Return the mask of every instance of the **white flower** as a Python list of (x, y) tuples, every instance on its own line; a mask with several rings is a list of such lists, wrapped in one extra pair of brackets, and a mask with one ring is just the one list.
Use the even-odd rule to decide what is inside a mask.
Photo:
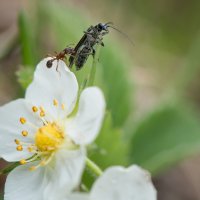
[(151, 181), (151, 180), (150, 176), (148, 172), (135, 165), (132, 166), (126, 169), (122, 167), (118, 167), (118, 166), (108, 168), (103, 174), (102, 176), (97, 179), (92, 188), (90, 194), (77, 193), (69, 195), (65, 200), (156, 200), (157, 196), (156, 191)]
[(60, 199), (76, 187), (80, 180), (84, 168), (86, 155), (85, 146), (93, 141), (96, 137), (99, 131), (103, 118), (105, 107), (104, 98), (101, 91), (95, 87), (91, 87), (84, 90), (80, 96), (79, 106), (76, 116), (70, 115), (76, 104), (78, 93), (78, 84), (74, 75), (66, 66), (63, 61), (59, 61), (57, 72), (56, 70), (57, 60), (49, 70), (46, 66), (47, 58), (39, 63), (35, 72), (33, 81), (26, 91), (25, 99), (18, 99), (0, 108), (0, 156), (6, 160), (11, 162), (20, 161), (21, 165), (14, 169), (8, 176), (5, 187), (5, 200), (11, 200), (15, 199), (26, 200), (51, 200)]

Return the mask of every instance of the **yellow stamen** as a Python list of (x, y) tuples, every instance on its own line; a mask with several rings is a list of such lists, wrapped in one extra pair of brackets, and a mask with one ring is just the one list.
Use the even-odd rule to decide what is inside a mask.
[(17, 139), (14, 140), (17, 145), (21, 144), (19, 143), (21, 142)]
[(55, 98), (53, 101), (53, 105), (56, 106), (58, 106), (58, 102)]
[(26, 122), (26, 119), (22, 117), (20, 119), (20, 123), (23, 124), (27, 123)]
[[(55, 154), (57, 150), (65, 147), (66, 143), (65, 144), (66, 139), (68, 140), (71, 145), (72, 141), (68, 138), (69, 139), (65, 138), (64, 127), (62, 127), (62, 123), (58, 123), (61, 121), (55, 122), (45, 121), (46, 119), (45, 118), (46, 114), (49, 115), (45, 111), (43, 107), (39, 107), (33, 106), (32, 109), (33, 113), (38, 112), (37, 118), (38, 117), (40, 117), (40, 119), (43, 123), (43, 125), (39, 127), (35, 127), (36, 131), (34, 135), (34, 143), (29, 143), (21, 141), (17, 139), (14, 140), (17, 146), (16, 149), (18, 151), (24, 151), (32, 153), (32, 156), (28, 159), (23, 159), (18, 162), (22, 165), (38, 160), (40, 160), (39, 164), (34, 166), (32, 166), (28, 169), (31, 171), (35, 170), (40, 167), (46, 165), (51, 161)], [(65, 109), (65, 105), (63, 104), (59, 104), (59, 103), (56, 99), (53, 101), (53, 105), (62, 107), (63, 111)], [(20, 119), (20, 123), (23, 124), (27, 123), (29, 126), (30, 122), (26, 118), (22, 117)], [(21, 134), (21, 135), (25, 137), (29, 135), (29, 131), (24, 128), (25, 130), (22, 129)]]
[(36, 169), (36, 167), (34, 166), (32, 166), (28, 169), (31, 171), (37, 170)]
[(45, 116), (45, 112), (43, 111), (40, 112), (40, 117), (44, 117)]
[(27, 148), (29, 152), (32, 152), (34, 149), (31, 147), (29, 147)]
[(28, 162), (24, 159), (23, 159), (19, 161), (21, 165), (23, 165), (27, 163)]
[(21, 135), (22, 134), (25, 138), (28, 134), (28, 132), (27, 131), (22, 131)]
[(47, 152), (51, 153), (51, 152), (56, 150), (61, 143), (62, 143), (64, 139), (64, 135), (62, 130), (54, 123), (50, 123), (42, 127), (36, 132), (35, 137), (35, 144), (37, 147), (39, 151), (43, 152)]
[(39, 109), (35, 106), (33, 106), (32, 109), (33, 112), (37, 112), (38, 110)]
[(63, 103), (61, 106), (63, 111), (64, 109), (65, 111), (65, 105)]
[(41, 106), (39, 107), (40, 111), (45, 112), (44, 108)]
[(23, 151), (23, 149), (22, 145), (19, 145), (16, 147), (17, 151)]

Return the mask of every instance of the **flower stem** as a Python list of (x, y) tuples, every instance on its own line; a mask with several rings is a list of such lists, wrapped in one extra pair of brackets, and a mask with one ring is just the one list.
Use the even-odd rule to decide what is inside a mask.
[(103, 172), (102, 171), (99, 166), (96, 165), (93, 161), (88, 158), (86, 158), (86, 165), (89, 170), (96, 176), (98, 177), (98, 176), (102, 175)]
[(92, 65), (88, 79), (88, 86), (93, 86), (94, 84), (95, 76), (96, 72), (96, 68), (100, 52), (100, 49), (101, 45), (97, 45), (96, 52), (94, 56), (93, 62)]

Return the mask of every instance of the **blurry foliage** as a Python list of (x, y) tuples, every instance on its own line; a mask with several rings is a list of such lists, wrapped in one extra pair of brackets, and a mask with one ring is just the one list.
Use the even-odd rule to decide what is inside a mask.
[(127, 165), (128, 161), (128, 156), (127, 158), (128, 152), (128, 146), (126, 142), (125, 141), (123, 131), (119, 129), (113, 127), (112, 119), (110, 113), (107, 113), (105, 117), (103, 126), (99, 135), (96, 141), (95, 142), (96, 146), (96, 150), (94, 149), (88, 153), (90, 158), (96, 162), (102, 169), (106, 169), (108, 166), (115, 165)]
[(164, 106), (160, 109), (156, 110), (139, 123), (136, 129), (134, 130), (131, 142), (131, 146), (130, 159), (132, 163), (136, 163), (142, 166), (147, 169), (155, 175), (156, 174), (162, 171), (188, 156), (200, 151), (200, 126), (199, 119), (195, 113), (188, 109), (187, 105), (181, 106), (176, 104), (172, 106)]
[(33, 78), (34, 68), (32, 66), (28, 67), (30, 66), (23, 67), (25, 66), (21, 66), (19, 70), (16, 73), (18, 80), (18, 81), (20, 84), (22, 88), (23, 89), (25, 90), (28, 86), (32, 80)]
[(113, 121), (114, 125), (119, 127), (123, 125), (127, 119), (133, 107), (133, 102), (131, 102), (131, 98), (133, 90), (133, 85), (131, 89), (131, 87), (129, 79), (126, 72), (128, 71), (128, 64), (122, 58), (120, 49), (117, 49), (115, 44), (110, 43), (109, 42), (105, 48), (106, 49), (102, 49), (101, 64), (101, 68), (103, 72), (102, 74), (106, 97), (107, 97), (107, 107), (112, 111)]
[[(145, 0), (126, 0), (125, 2), (121, 0), (115, 1), (113, 0), (109, 2), (111, 6), (107, 6), (108, 11), (112, 5), (113, 9), (117, 9), (118, 5), (121, 8), (119, 10), (125, 24), (130, 27), (137, 23), (138, 18), (140, 25), (144, 25), (148, 33), (149, 38), (153, 42), (150, 44), (174, 53), (183, 54), (187, 53), (187, 49), (189, 48), (191, 42), (196, 34), (198, 34), (200, 26), (200, 22), (199, 19), (200, 15), (199, 11), (200, 7), (200, 0), (190, 0), (192, 1), (184, 0), (151, 0), (153, 1)], [(106, 1), (101, 1), (99, 7), (101, 7)]]
[[(103, 126), (97, 139), (96, 138), (95, 144), (92, 144), (88, 149), (88, 157), (96, 163), (103, 170), (110, 166), (115, 165), (120, 165), (127, 166), (128, 162), (128, 146), (124, 137), (123, 131), (121, 129), (117, 129), (113, 127), (112, 121), (110, 113), (107, 113), (105, 117)], [(93, 178), (91, 173), (88, 177), (88, 171), (86, 171), (83, 178), (85, 184), (89, 187), (92, 185), (94, 177)]]
[(200, 60), (199, 56), (200, 48), (200, 31), (199, 33), (195, 38), (194, 36), (193, 41), (188, 51), (188, 52), (187, 56), (185, 56), (182, 70), (179, 74), (175, 82), (171, 83), (172, 87), (174, 87), (174, 92), (179, 94), (181, 98), (185, 94), (183, 93), (187, 93), (194, 80), (195, 80), (199, 81), (200, 69)]
[(34, 44), (35, 44), (35, 39), (33, 36), (33, 29), (31, 25), (31, 21), (28, 19), (27, 14), (23, 11), (21, 11), (21, 12), (19, 15), (18, 25), (19, 29), (19, 34), (21, 49), (22, 59), (22, 63), (25, 67), (27, 65), (33, 67), (36, 63), (36, 58), (34, 54), (35, 52), (36, 54), (36, 48)]

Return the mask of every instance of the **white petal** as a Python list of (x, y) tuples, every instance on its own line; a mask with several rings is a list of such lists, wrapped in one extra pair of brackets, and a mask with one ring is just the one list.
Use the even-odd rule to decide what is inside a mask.
[(67, 196), (67, 198), (62, 199), (64, 200), (93, 200), (89, 198), (89, 194), (81, 193), (71, 193), (73, 194)]
[[(10, 161), (16, 161), (33, 156), (25, 149), (22, 151), (17, 151), (16, 148), (17, 145), (15, 144), (14, 140), (17, 139), (23, 142), (29, 143), (33, 143), (33, 136), (37, 130), (36, 126), (37, 127), (38, 127), (42, 125), (42, 120), (41, 122), (37, 116), (32, 112), (32, 106), (23, 99), (19, 99), (12, 102), (1, 107), (0, 108), (0, 156), (4, 158), (5, 160)], [(20, 118), (23, 117), (28, 121), (23, 126), (20, 122)], [(24, 129), (25, 130), (29, 133), (28, 137), (23, 137), (21, 133)], [(34, 126), (30, 125), (30, 123), (34, 125)]]
[(42, 194), (44, 186), (44, 168), (40, 167), (40, 168), (34, 171), (30, 171), (28, 168), (31, 166), (27, 164), (27, 165), (20, 166), (16, 168), (11, 172), (9, 174), (6, 181), (5, 187), (5, 191), (4, 200), (11, 200), (15, 199), (26, 200), (44, 200)]
[[(78, 89), (78, 84), (75, 75), (71, 72), (69, 70), (63, 61), (59, 60), (59, 63), (56, 59), (53, 63), (53, 65), (51, 68), (47, 68), (46, 64), (48, 60), (53, 58), (46, 58), (40, 62), (37, 66), (34, 76), (34, 80), (33, 81), (28, 88), (26, 92), (26, 98), (31, 102), (37, 106), (43, 106), (50, 116), (54, 116), (56, 118), (65, 116), (71, 112), (74, 107), (76, 100)], [(53, 103), (54, 100), (57, 100), (59, 104), (58, 107), (54, 106)], [(64, 105), (65, 111), (62, 110), (62, 104)], [(58, 63), (58, 72), (56, 69)]]
[(79, 184), (82, 173), (84, 167), (85, 155), (85, 150), (80, 150), (72, 152), (66, 151), (64, 150), (57, 153), (54, 160), (51, 161), (47, 166), (41, 167), (33, 171), (29, 171), (29, 167), (33, 165), (37, 165), (39, 163), (31, 163), (18, 167), (11, 172), (8, 176), (5, 187), (5, 200), (11, 200), (15, 199), (26, 200), (51, 200), (62, 199), (66, 198), (69, 193)]
[(46, 173), (45, 176), (46, 182), (47, 184), (43, 191), (44, 191), (44, 199), (52, 200), (65, 198), (69, 192), (76, 187), (77, 187), (80, 182), (85, 163), (85, 149), (78, 149), (80, 150), (72, 151), (62, 150), (56, 154), (55, 158), (47, 167)]
[(94, 200), (149, 200), (156, 200), (157, 198), (156, 191), (151, 181), (150, 176), (148, 173), (139, 167), (135, 165), (134, 165), (126, 169), (122, 167), (112, 167), (106, 170), (104, 174), (97, 180), (93, 186), (91, 194), (91, 199)]
[(66, 125), (67, 132), (72, 139), (78, 144), (88, 144), (92, 142), (95, 139), (99, 132), (101, 127), (103, 118), (105, 111), (105, 100), (103, 95), (100, 89), (96, 87), (92, 87), (85, 89), (82, 93), (80, 97), (79, 108), (77, 115), (68, 123)]

